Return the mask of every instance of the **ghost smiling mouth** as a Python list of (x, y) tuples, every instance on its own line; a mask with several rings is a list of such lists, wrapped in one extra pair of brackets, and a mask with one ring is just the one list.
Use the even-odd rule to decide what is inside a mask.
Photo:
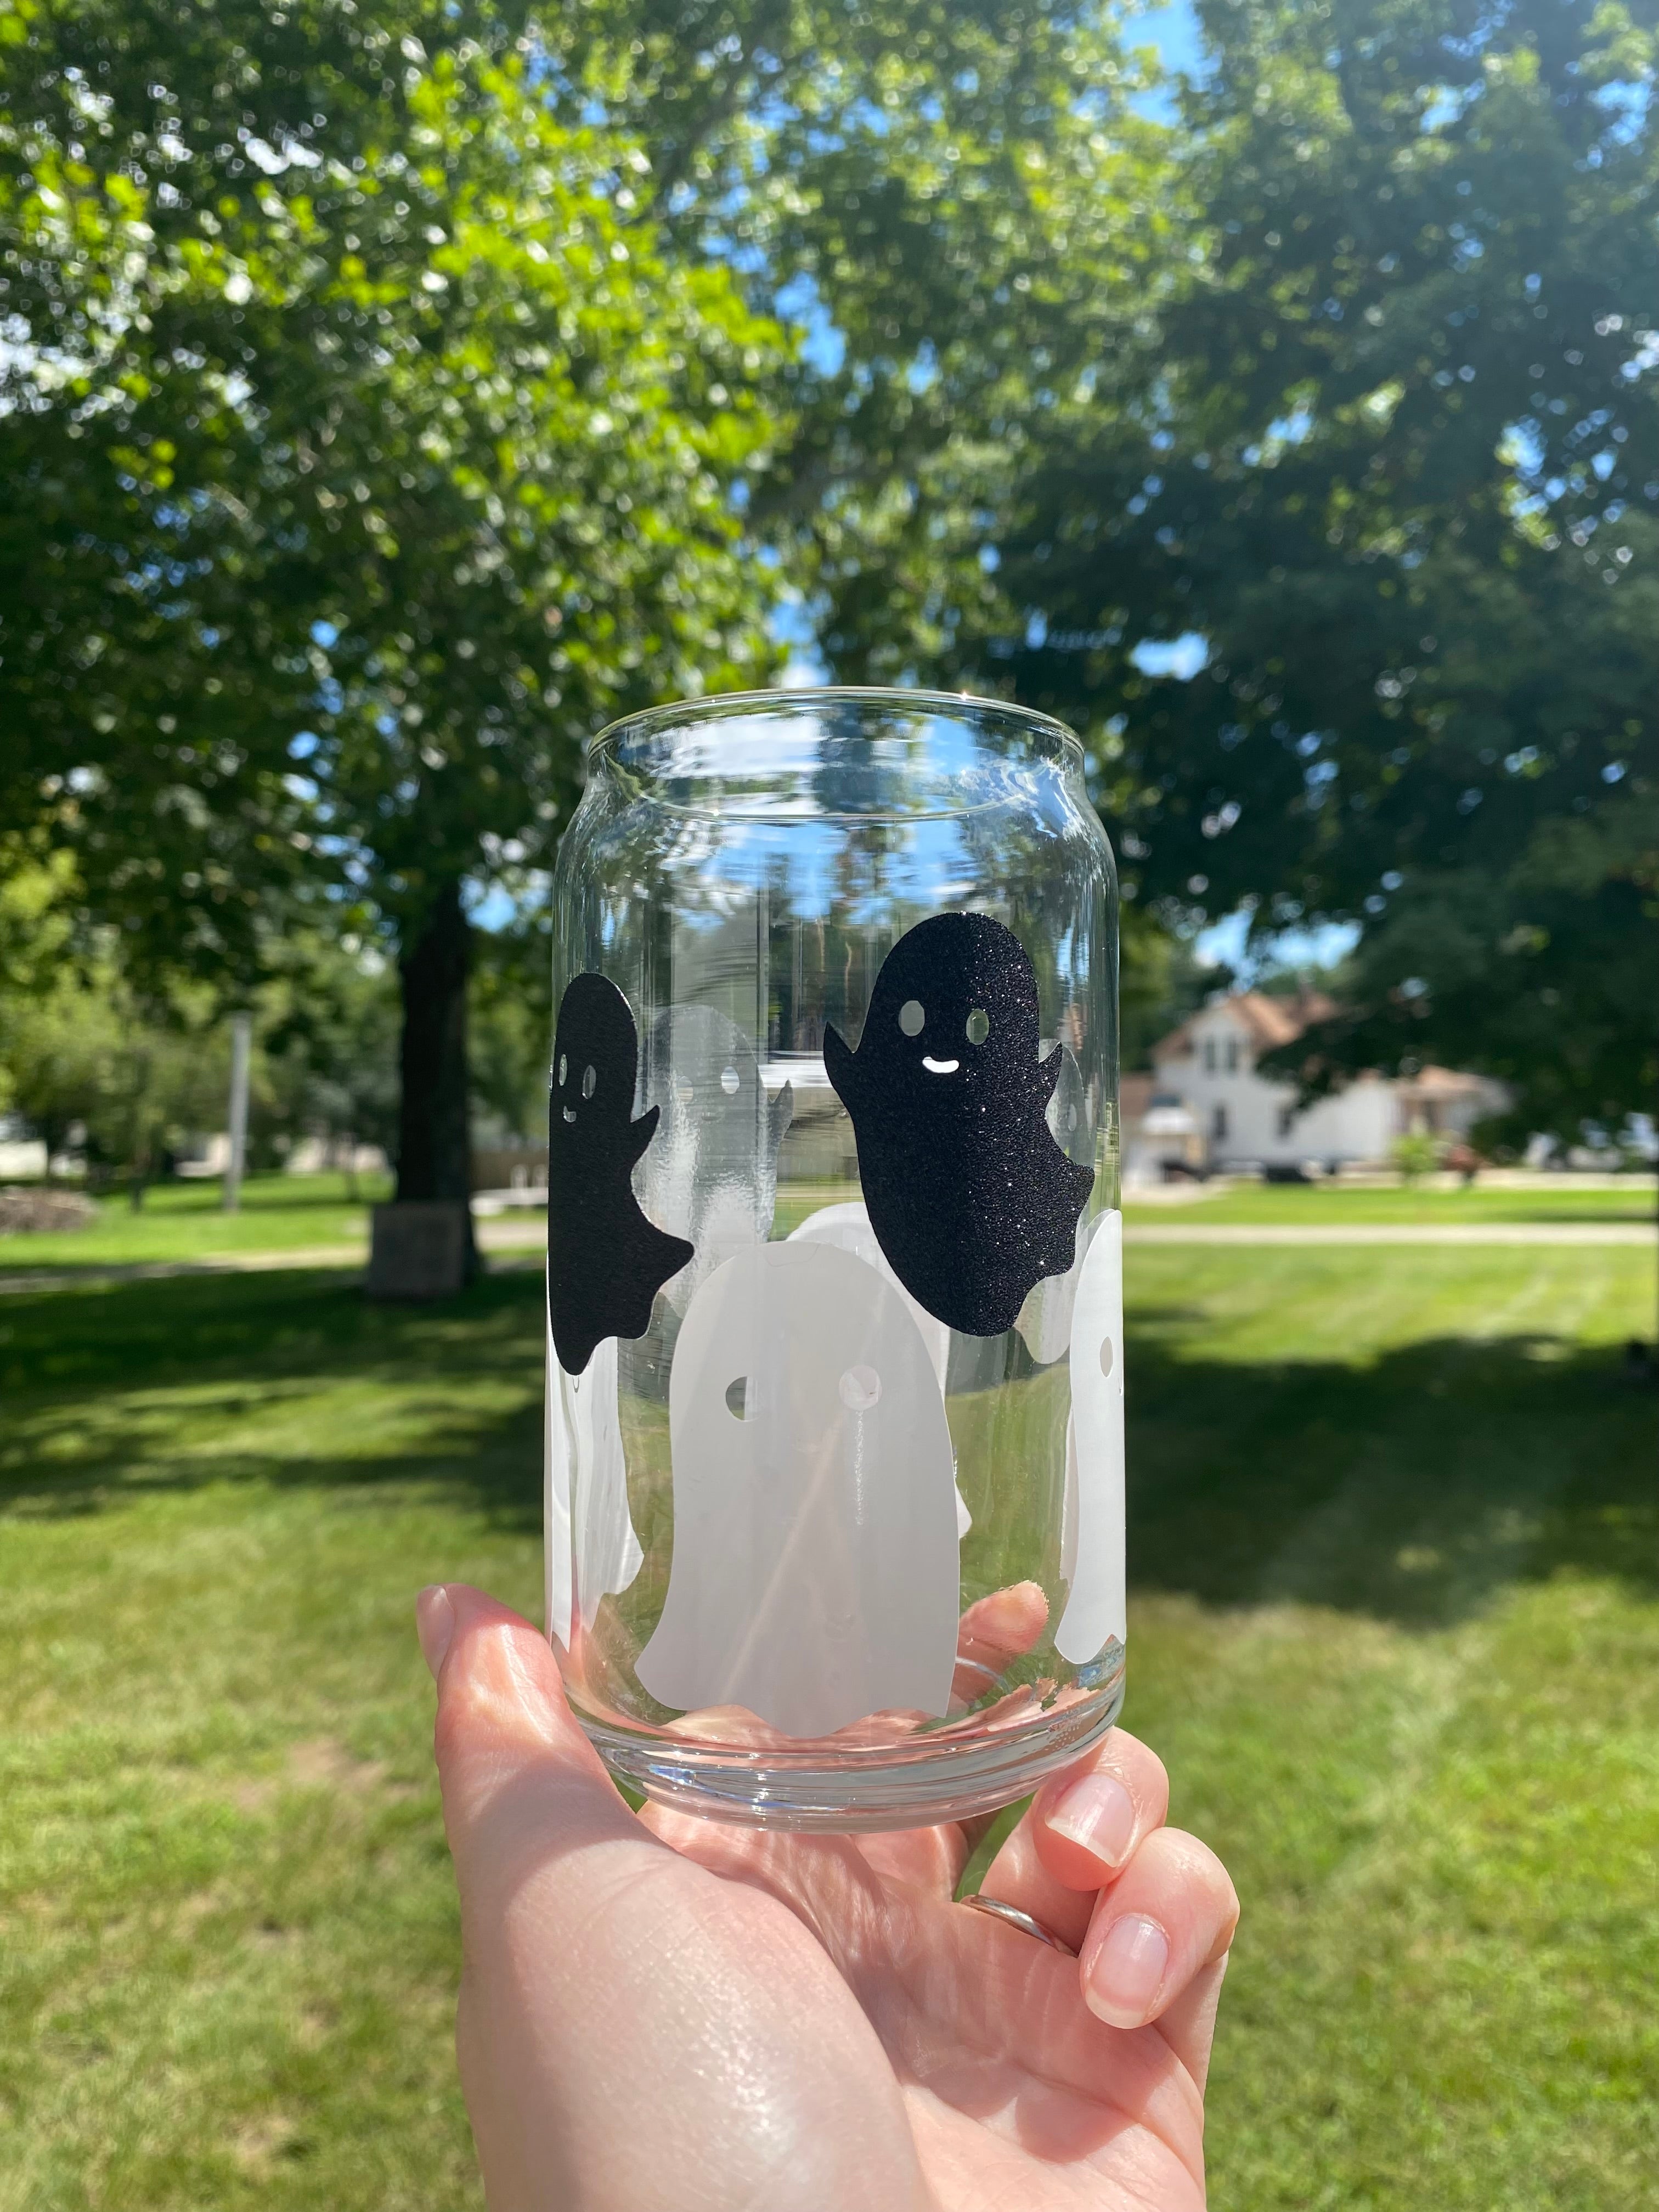
[(957, 1059), (937, 1060), (930, 1055), (923, 1054), (922, 1065), (929, 1073), (944, 1075), (954, 1073), (959, 1069), (961, 1063)]

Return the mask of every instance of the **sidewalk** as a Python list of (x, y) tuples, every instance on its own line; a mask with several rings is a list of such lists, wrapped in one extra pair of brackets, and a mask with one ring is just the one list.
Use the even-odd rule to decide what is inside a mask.
[(1128, 1224), (1124, 1230), (1125, 1243), (1235, 1246), (1488, 1245), (1573, 1246), (1652, 1246), (1656, 1231), (1651, 1224), (1624, 1222), (1593, 1223), (1367, 1224), (1204, 1224), (1182, 1222), (1175, 1224)]

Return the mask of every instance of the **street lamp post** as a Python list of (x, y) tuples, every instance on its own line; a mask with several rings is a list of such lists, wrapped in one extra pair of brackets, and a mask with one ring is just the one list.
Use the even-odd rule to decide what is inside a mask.
[(228, 1110), (229, 1156), (225, 1176), (222, 1202), (224, 1211), (234, 1213), (240, 1210), (240, 1189), (245, 1167), (248, 1108), (252, 1024), (252, 1013), (243, 1011), (231, 1016), (232, 1060)]

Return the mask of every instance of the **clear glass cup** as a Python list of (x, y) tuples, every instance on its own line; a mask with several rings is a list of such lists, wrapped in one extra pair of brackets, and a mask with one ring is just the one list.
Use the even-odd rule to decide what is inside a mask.
[(913, 691), (828, 690), (712, 697), (632, 717), (602, 733), (556, 869), (546, 1426), (547, 1625), (573, 1708), (613, 1772), (652, 1797), (717, 1818), (793, 1829), (872, 1830), (954, 1820), (1019, 1796), (1104, 1733), (1121, 1706), (1124, 1674), (1122, 1380), (1115, 868), (1073, 735), (1050, 720), (997, 702)]

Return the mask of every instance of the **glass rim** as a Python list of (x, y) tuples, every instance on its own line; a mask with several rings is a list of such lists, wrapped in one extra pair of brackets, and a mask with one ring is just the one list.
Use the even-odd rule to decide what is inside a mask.
[(727, 709), (770, 704), (782, 706), (822, 702), (848, 701), (894, 707), (990, 709), (1031, 729), (1055, 738), (1074, 755), (1077, 766), (1085, 766), (1087, 756), (1080, 737), (1066, 724), (1042, 711), (991, 696), (899, 686), (828, 685), (764, 688), (702, 695), (664, 702), (613, 720), (585, 742), (583, 756), (590, 763), (601, 757), (614, 757), (622, 744), (636, 737), (650, 735), (655, 724), (710, 718)]

